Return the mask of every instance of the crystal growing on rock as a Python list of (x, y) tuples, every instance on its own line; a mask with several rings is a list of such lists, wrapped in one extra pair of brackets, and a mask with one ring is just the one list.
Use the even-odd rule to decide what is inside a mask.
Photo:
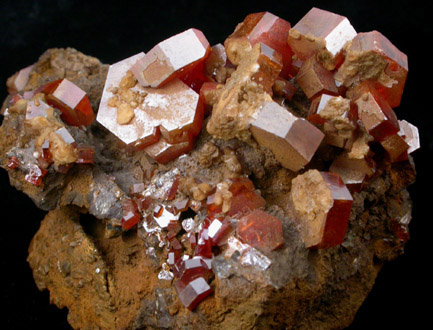
[(144, 56), (136, 61), (131, 70), (141, 85), (145, 87), (159, 87), (176, 78), (181, 78), (190, 71), (203, 62), (210, 52), (210, 47), (209, 43), (201, 31), (196, 29), (190, 29), (171, 37), (161, 42), (153, 48)]
[(199, 277), (187, 283), (185, 283), (179, 279), (175, 284), (176, 291), (179, 299), (185, 307), (191, 310), (194, 310), (198, 303), (213, 292), (211, 288), (203, 277)]
[(259, 144), (269, 148), (274, 154), (277, 160), (285, 167), (293, 171), (298, 171), (306, 165), (310, 161), (321, 142), (324, 136), (322, 132), (310, 123), (304, 119), (296, 117), (287, 110), (274, 102), (268, 102), (263, 105), (256, 118), (252, 123), (250, 130), (253, 136)]
[(300, 175), (292, 180), (291, 200), (296, 214), (296, 219), (299, 223), (301, 228), (301, 236), (307, 248), (329, 248), (341, 244), (344, 238), (353, 202), (352, 196), (338, 174), (311, 170)]
[(34, 66), (33, 64), (22, 69), (13, 75), (12, 77), (8, 79), (7, 84), (9, 94), (14, 94), (22, 91), (27, 84), (29, 79), (30, 74)]
[(62, 114), (61, 117), (66, 123), (72, 126), (89, 126), (94, 120), (95, 116), (88, 97), (84, 91), (73, 83), (66, 79), (61, 79), (47, 84), (41, 91), (46, 94), (47, 103), (52, 106), (60, 110)]

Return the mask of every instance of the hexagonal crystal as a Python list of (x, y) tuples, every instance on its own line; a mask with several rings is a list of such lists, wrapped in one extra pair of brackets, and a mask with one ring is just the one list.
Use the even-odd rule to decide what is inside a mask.
[(347, 18), (327, 11), (316, 8), (312, 8), (289, 32), (288, 43), (299, 59), (306, 60), (317, 53), (322, 52), (319, 56), (324, 57), (324, 61), (329, 62), (327, 68), (332, 69), (335, 67), (335, 57), (341, 53), (343, 48), (347, 41), (352, 40), (357, 34)]
[(159, 43), (144, 56), (136, 61), (131, 70), (141, 85), (145, 87), (160, 87), (165, 84), (174, 79), (179, 78), (204, 60), (210, 51), (210, 46), (207, 40), (201, 31), (196, 29), (190, 29), (171, 37)]
[(296, 117), (287, 110), (274, 102), (266, 102), (259, 111), (256, 118), (252, 123), (250, 130), (253, 136), (259, 144), (268, 148), (273, 152), (277, 160), (285, 167), (293, 171), (297, 171), (304, 167), (312, 158), (319, 145), (324, 137), (323, 133), (305, 119)]

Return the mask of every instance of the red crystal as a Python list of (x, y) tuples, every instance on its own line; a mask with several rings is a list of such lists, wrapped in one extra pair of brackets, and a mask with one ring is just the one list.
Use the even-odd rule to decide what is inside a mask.
[(307, 248), (329, 248), (340, 244), (343, 242), (350, 215), (353, 202), (352, 196), (338, 174), (310, 170), (292, 180), (291, 201), (297, 216), (296, 220), (300, 223), (301, 236)]
[(188, 205), (189, 201), (188, 199), (181, 199), (183, 200), (179, 200), (173, 203), (173, 208), (174, 208), (173, 212), (174, 214), (178, 214), (179, 212), (183, 212), (187, 210), (188, 209)]
[(88, 97), (84, 91), (67, 79), (61, 79), (50, 83), (43, 87), (42, 92), (46, 94), (47, 103), (54, 107), (58, 108), (62, 113), (61, 118), (68, 124), (72, 126), (82, 126), (80, 125), (88, 126), (94, 121), (95, 116)]
[(399, 132), (399, 126), (397, 118), (393, 110), (389, 105), (377, 92), (374, 87), (374, 84), (369, 81), (365, 81), (353, 88), (348, 94), (357, 106), (358, 108), (358, 114), (359, 118), (370, 135), (377, 141), (384, 141), (386, 138)]
[(7, 167), (7, 168), (11, 169), (15, 169), (19, 167), (20, 165), (20, 163), (17, 157), (10, 157), (6, 165)]
[(299, 85), (309, 99), (311, 99), (323, 93), (326, 93), (334, 95), (338, 95), (338, 90), (335, 84), (333, 73), (327, 70), (317, 61), (316, 57), (313, 56), (304, 62), (297, 75), (296, 79)]
[(41, 168), (36, 165), (30, 165), (29, 171), (28, 172), (25, 176), (25, 181), (26, 181), (36, 186), (40, 186), (42, 184), (42, 180), (43, 178), (47, 173), (47, 171), (46, 170)]
[(165, 199), (169, 201), (173, 200), (176, 196), (178, 189), (180, 181), (178, 175), (174, 180), (172, 185), (165, 195)]
[(176, 78), (183, 78), (194, 69), (198, 66), (203, 64), (203, 62), (210, 52), (210, 45), (202, 32), (196, 29), (190, 29), (171, 37), (159, 43), (147, 53), (144, 57), (140, 59), (132, 66), (131, 70), (141, 85), (145, 87), (160, 87)]
[(230, 208), (227, 214), (229, 216), (241, 216), (246, 214), (253, 210), (260, 208), (265, 208), (266, 202), (259, 194), (255, 192), (253, 183), (249, 179), (245, 178), (236, 178), (229, 189), (233, 196), (231, 200)]
[(173, 144), (168, 143), (163, 137), (159, 141), (149, 146), (144, 149), (147, 154), (157, 162), (163, 164), (167, 163), (175, 159), (181, 155), (190, 152), (194, 147), (194, 139), (189, 139), (188, 141), (179, 143)]
[(183, 305), (192, 311), (197, 305), (197, 304), (210, 294), (212, 293), (212, 290), (204, 278), (200, 277), (185, 283), (179, 279), (175, 284), (175, 288), (178, 296)]
[(234, 229), (231, 224), (231, 223), (230, 219), (226, 218), (222, 220), (220, 219), (214, 219), (211, 223), (208, 229), (208, 235), (210, 239), (213, 246), (220, 246), (226, 244), (228, 237), (230, 236)]
[(190, 281), (198, 277), (203, 277), (207, 276), (210, 272), (210, 270), (207, 265), (205, 261), (201, 258), (194, 258), (192, 259), (183, 260), (178, 267), (176, 273), (177, 277), (181, 278), (184, 282), (186, 281)]
[(212, 243), (210, 238), (208, 235), (208, 228), (202, 228), (198, 235), (198, 239), (197, 244), (194, 255), (196, 256), (200, 256), (204, 258), (212, 258)]
[(340, 15), (316, 8), (312, 8), (289, 32), (288, 43), (300, 60), (306, 60), (316, 54), (324, 50), (328, 52), (333, 68), (337, 65), (339, 55), (341, 55), (343, 48), (347, 41), (351, 40), (356, 36), (356, 32), (346, 17)]
[[(378, 92), (387, 102), (393, 108), (399, 106), (400, 104), (403, 91), (408, 71), (408, 65), (407, 56), (396, 48), (387, 38), (377, 31), (370, 31), (372, 32), (359, 33), (352, 41), (346, 51), (347, 53), (345, 61), (337, 73), (336, 78), (347, 86), (350, 86), (366, 79), (374, 79), (374, 85)], [(354, 64), (351, 62), (368, 56), (369, 61), (363, 61), (363, 70), (353, 71)], [(382, 67), (383, 72), (376, 73), (374, 78), (367, 74), (378, 69), (378, 67)], [(389, 79), (383, 79), (384, 73)], [(379, 77), (383, 80), (381, 80), (375, 77)]]
[(255, 210), (240, 219), (237, 224), (237, 233), (240, 239), (251, 246), (266, 251), (273, 251), (283, 246), (284, 242), (282, 224), (281, 220), (261, 210)]
[(231, 43), (237, 39), (246, 38), (251, 45), (253, 46), (258, 43), (262, 43), (273, 49), (282, 55), (283, 68), (281, 72), (281, 77), (287, 77), (294, 72), (291, 69), (291, 64), (293, 53), (287, 42), (288, 33), (291, 27), (290, 23), (268, 12), (261, 12), (248, 15), (240, 25), (236, 29), (233, 34), (229, 36), (225, 42), (225, 47), (231, 51)]
[(123, 217), (121, 221), (122, 228), (125, 230), (128, 230), (134, 227), (140, 221), (141, 217), (138, 211), (138, 209), (137, 205), (133, 200), (129, 199), (124, 199), (122, 202)]
[(78, 145), (77, 148), (78, 154), (78, 158), (76, 162), (76, 163), (83, 164), (93, 164), (94, 162), (94, 147), (85, 145)]

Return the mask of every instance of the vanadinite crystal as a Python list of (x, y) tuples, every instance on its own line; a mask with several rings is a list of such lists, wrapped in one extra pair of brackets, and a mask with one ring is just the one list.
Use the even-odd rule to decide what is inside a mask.
[(312, 8), (289, 32), (288, 39), (288, 43), (298, 58), (304, 61), (318, 53), (320, 58), (327, 64), (327, 69), (333, 69), (338, 62), (338, 57), (342, 55), (343, 46), (349, 41), (353, 39), (357, 34), (347, 18), (327, 11), (316, 8)]
[(61, 111), (63, 120), (68, 124), (72, 126), (82, 126), (80, 125), (88, 126), (94, 121), (95, 116), (88, 97), (84, 91), (67, 79), (61, 79), (47, 84), (41, 91), (46, 94), (47, 103), (57, 108)]
[(252, 134), (258, 143), (271, 149), (279, 162), (285, 167), (293, 171), (297, 171), (304, 167), (312, 158), (324, 136), (322, 132), (306, 120), (302, 118), (299, 118), (292, 114), (286, 109), (273, 102), (267, 102), (262, 107), (250, 128)]
[(338, 174), (310, 170), (303, 174), (299, 175), (293, 180), (292, 185), (291, 197), (295, 214), (298, 221), (301, 227), (301, 233), (304, 243), (307, 248), (327, 248), (341, 244), (344, 238), (353, 202), (352, 196)]
[(176, 78), (180, 78), (184, 77), (186, 73), (190, 72), (197, 66), (201, 64), (210, 52), (210, 47), (209, 43), (201, 31), (194, 29), (190, 29), (163, 41), (150, 50), (146, 55), (136, 61), (136, 63), (130, 68), (140, 84), (145, 87), (159, 87)]
[(290, 23), (268, 12), (261, 12), (248, 15), (242, 23), (237, 27), (233, 34), (228, 37), (224, 43), (226, 48), (228, 57), (233, 64), (238, 64), (241, 56), (253, 46), (257, 43), (262, 43), (279, 53), (282, 57), (283, 68), (281, 74), (283, 77), (287, 77), (291, 71), (291, 64), (293, 52), (287, 44), (286, 39), (291, 26)]

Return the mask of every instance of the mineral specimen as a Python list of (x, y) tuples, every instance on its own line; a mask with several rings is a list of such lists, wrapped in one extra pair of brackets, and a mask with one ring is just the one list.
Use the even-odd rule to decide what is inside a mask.
[[(289, 22), (268, 12), (250, 14), (222, 44), (210, 45), (202, 32), (192, 28), (158, 43), (147, 54), (139, 53), (107, 67), (73, 49), (48, 51), (33, 65), (19, 71), (7, 81), (9, 96), (4, 103), (0, 150), (1, 164), (8, 172), (12, 184), (30, 196), (42, 208), (49, 212), (30, 246), (28, 259), (38, 288), (50, 290), (51, 300), (58, 306), (70, 309), (68, 319), (73, 328), (129, 329), (158, 328), (262, 329), (341, 328), (347, 326), (370, 290), (382, 262), (394, 258), (408, 239), (411, 204), (406, 188), (414, 179), (415, 174), (410, 153), (420, 147), (418, 129), (404, 120), (398, 121), (392, 108), (399, 105), (408, 69), (406, 57), (377, 31), (357, 34), (346, 17), (314, 8), (292, 28)], [(52, 65), (62, 65), (62, 70), (50, 70)], [(98, 110), (95, 122), (93, 109)]]

